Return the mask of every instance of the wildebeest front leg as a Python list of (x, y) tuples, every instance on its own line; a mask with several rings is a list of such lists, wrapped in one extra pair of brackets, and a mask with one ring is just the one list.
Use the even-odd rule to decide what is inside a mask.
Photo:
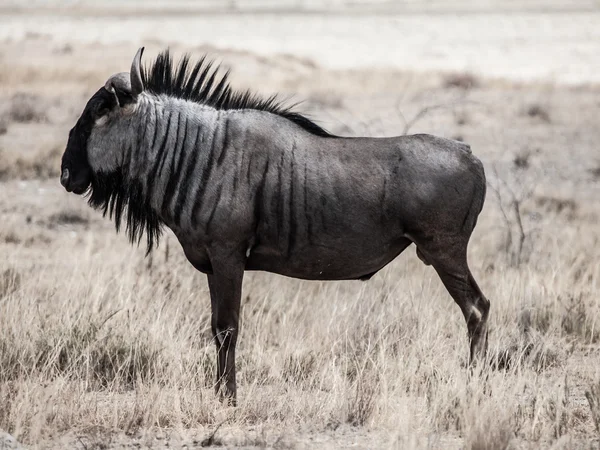
[(231, 404), (236, 405), (236, 388), (235, 351), (239, 325), (239, 315), (243, 274), (243, 265), (237, 264), (213, 264), (213, 274), (207, 276), (210, 291), (212, 312), (211, 327), (217, 350), (217, 369), (215, 390), (221, 400), (227, 399)]

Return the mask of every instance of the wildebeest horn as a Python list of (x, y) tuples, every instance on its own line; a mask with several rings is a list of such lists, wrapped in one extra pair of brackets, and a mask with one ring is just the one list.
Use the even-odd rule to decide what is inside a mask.
[(141, 47), (137, 52), (133, 60), (131, 67), (130, 74), (130, 78), (131, 92), (134, 98), (138, 96), (143, 90), (143, 84), (141, 74), (141, 58), (145, 47)]

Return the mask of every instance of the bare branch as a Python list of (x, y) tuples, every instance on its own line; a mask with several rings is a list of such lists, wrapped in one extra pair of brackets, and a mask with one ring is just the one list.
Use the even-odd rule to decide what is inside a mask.
[(460, 104), (475, 103), (470, 101), (468, 103), (465, 98), (467, 94), (465, 91), (459, 97), (449, 102), (437, 104), (426, 106), (417, 112), (417, 113), (411, 120), (407, 120), (405, 116), (401, 110), (401, 101), (397, 104), (396, 108), (398, 114), (404, 123), (404, 127), (401, 135), (406, 135), (413, 126), (417, 122), (428, 114), (434, 111), (442, 109), (450, 109), (455, 107)]
[[(513, 264), (520, 265), (523, 261), (523, 257), (526, 239), (532, 234), (525, 231), (521, 210), (522, 199), (531, 194), (532, 190), (528, 189), (522, 197), (517, 196), (513, 188), (502, 178), (498, 174), (496, 166), (493, 164), (492, 169), (496, 183), (494, 184), (488, 181), (488, 185), (491, 191), (495, 196), (506, 227), (506, 234), (505, 251), (509, 256)], [(513, 233), (518, 234), (518, 240), (516, 243), (516, 248), (513, 247)], [(508, 193), (508, 199), (505, 199), (503, 192)]]

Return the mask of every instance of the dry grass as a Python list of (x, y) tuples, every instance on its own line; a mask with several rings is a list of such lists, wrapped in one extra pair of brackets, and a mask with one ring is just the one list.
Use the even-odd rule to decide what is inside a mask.
[(64, 150), (64, 143), (60, 142), (50, 146), (50, 148), (43, 148), (23, 154), (16, 154), (12, 152), (3, 151), (0, 147), (0, 180), (21, 179), (45, 179), (58, 177), (60, 173), (60, 159)]
[[(60, 169), (60, 158), (64, 150), (66, 142), (66, 135), (57, 135), (54, 127), (50, 124), (47, 115), (50, 103), (43, 96), (18, 92), (8, 99), (0, 108), (0, 137), (4, 137), (0, 142), (0, 180), (43, 178), (52, 178), (58, 176)], [(31, 129), (27, 126), (36, 125), (43, 127), (45, 133), (39, 136), (31, 135)], [(13, 148), (14, 142), (18, 142), (19, 148)], [(50, 130), (50, 136), (46, 136), (46, 129)]]
[(586, 392), (585, 394), (589, 404), (593, 421), (600, 438), (600, 382), (596, 382), (591, 384), (590, 388)]
[[(244, 442), (256, 445), (282, 438), (271, 430), (297, 430), (308, 425), (315, 433), (335, 433), (337, 429), (380, 430), (402, 439), (415, 433), (420, 438), (449, 436), (470, 449), (505, 449), (526, 442), (547, 446), (566, 435), (579, 439), (591, 438), (598, 409), (575, 409), (584, 394), (572, 390), (585, 379), (578, 372), (583, 352), (598, 340), (599, 305), (588, 290), (600, 282), (599, 260), (583, 246), (570, 251), (588, 255), (587, 273), (576, 281), (555, 274), (572, 272), (569, 256), (563, 249), (548, 261), (534, 260), (524, 269), (510, 268), (504, 256), (476, 237), (470, 256), (482, 285), (493, 301), (491, 358), (505, 358), (499, 370), (492, 363), (471, 374), (466, 368), (467, 348), (463, 319), (430, 268), (424, 267), (410, 251), (370, 282), (310, 283), (259, 273), (246, 275), (239, 360), (240, 405), (236, 410), (217, 403), (213, 394), (214, 351), (209, 332), (209, 300), (204, 278), (189, 267), (180, 254), (170, 251), (166, 261), (166, 244), (157, 251), (150, 267), (141, 250), (129, 249), (123, 238), (114, 238), (111, 229), (86, 231), (87, 222), (67, 220), (57, 224), (75, 230), (79, 236), (75, 244), (65, 236), (56, 238), (48, 255), (13, 267), (31, 250), (18, 244), (9, 244), (10, 258), (0, 262), (0, 428), (31, 444), (71, 431), (90, 438), (89, 429), (100, 429), (105, 437), (120, 432), (135, 436), (148, 429), (205, 429), (205, 438), (223, 422), (212, 443), (235, 444), (241, 442), (231, 430), (251, 430), (258, 425), (271, 432)], [(485, 273), (480, 264), (493, 262), (495, 270)], [(543, 235), (542, 242), (552, 246), (552, 235)], [(597, 387), (590, 395), (597, 401)]]

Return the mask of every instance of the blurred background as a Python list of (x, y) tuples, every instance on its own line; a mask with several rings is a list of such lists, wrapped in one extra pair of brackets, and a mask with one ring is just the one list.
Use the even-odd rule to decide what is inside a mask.
[(366, 0), (358, 1), (334, 0), (299, 0), (265, 1), (261, 0), (201, 1), (51, 1), (13, 2), (5, 0), (1, 38), (21, 39), (29, 33), (41, 33), (57, 41), (87, 43), (148, 45), (153, 42), (174, 43), (190, 46), (211, 44), (221, 49), (245, 50), (264, 56), (287, 54), (308, 59), (326, 68), (387, 68), (417, 70), (467, 70), (479, 75), (509, 78), (513, 80), (540, 80), (576, 83), (600, 80), (599, 59), (598, 0), (450, 1), (409, 0), (405, 1)]

